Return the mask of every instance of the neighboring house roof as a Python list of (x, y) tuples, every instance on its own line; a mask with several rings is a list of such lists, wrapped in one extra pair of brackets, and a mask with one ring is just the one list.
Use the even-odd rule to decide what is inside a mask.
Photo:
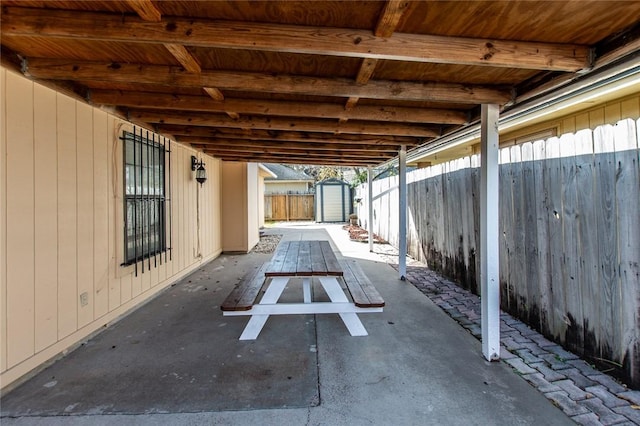
[(278, 176), (274, 173), (263, 164), (259, 162), (258, 166), (259, 170), (259, 174), (261, 177), (268, 178), (275, 178)]
[(263, 167), (264, 166), (276, 176), (275, 178), (270, 177), (266, 177), (264, 181), (306, 181), (313, 182), (314, 178), (301, 171), (297, 171), (287, 166), (281, 164), (267, 163), (262, 163)]

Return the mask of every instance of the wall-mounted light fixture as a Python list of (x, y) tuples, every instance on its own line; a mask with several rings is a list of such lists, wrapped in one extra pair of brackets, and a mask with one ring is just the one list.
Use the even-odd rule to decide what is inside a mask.
[(206, 172), (203, 161), (198, 161), (198, 160), (195, 156), (191, 156), (191, 169), (192, 171), (196, 171), (196, 181), (202, 185), (207, 179)]

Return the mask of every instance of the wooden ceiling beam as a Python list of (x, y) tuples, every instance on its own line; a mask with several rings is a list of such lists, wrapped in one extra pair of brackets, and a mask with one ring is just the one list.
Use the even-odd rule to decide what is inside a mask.
[(102, 105), (115, 105), (132, 107), (171, 110), (222, 112), (232, 111), (242, 114), (250, 114), (295, 117), (311, 117), (329, 119), (342, 119), (372, 121), (381, 121), (415, 123), (464, 124), (467, 120), (467, 114), (463, 111), (442, 109), (376, 106), (360, 106), (347, 112), (340, 104), (236, 99), (228, 99), (223, 102), (214, 102), (210, 99), (200, 96), (178, 95), (160, 93), (111, 91), (103, 90), (91, 90), (90, 99), (92, 103)]
[(336, 134), (346, 133), (364, 135), (393, 135), (423, 137), (434, 137), (440, 134), (427, 127), (415, 125), (405, 125), (394, 123), (381, 124), (373, 123), (360, 124), (352, 122), (340, 124), (330, 121), (318, 119), (292, 119), (268, 118), (253, 116), (249, 116), (234, 120), (222, 115), (202, 112), (182, 113), (153, 110), (129, 110), (129, 118), (148, 123), (172, 124), (236, 128), (247, 129), (285, 130), (320, 132)]
[(310, 143), (339, 143), (355, 145), (362, 144), (380, 145), (395, 144), (414, 146), (425, 139), (420, 138), (397, 136), (378, 136), (364, 137), (357, 135), (344, 134), (336, 135), (327, 133), (271, 130), (251, 129), (246, 130), (226, 128), (219, 129), (194, 125), (182, 125), (161, 124), (154, 126), (157, 132), (177, 137), (182, 136), (189, 136), (209, 138), (216, 138), (250, 140), (262, 140), (284, 142), (288, 141)]
[[(383, 37), (387, 38), (391, 36), (395, 30), (403, 13), (407, 10), (409, 3), (405, 0), (388, 0), (385, 5), (373, 34), (377, 37)], [(357, 84), (366, 84), (371, 78), (378, 63), (378, 59), (365, 58), (362, 63), (356, 79)], [(345, 104), (345, 110), (349, 111), (354, 108), (359, 100), (357, 97), (350, 97)], [(340, 118), (340, 122), (345, 122), (349, 118)]]
[(589, 47), (581, 45), (454, 37), (400, 33), (396, 33), (389, 37), (377, 37), (367, 30), (321, 27), (311, 27), (250, 22), (215, 21), (199, 19), (166, 17), (160, 22), (148, 22), (138, 18), (109, 13), (34, 9), (15, 7), (3, 8), (2, 18), (2, 34), (7, 35), (20, 35), (145, 43), (176, 43), (193, 46), (275, 51), (405, 61), (489, 66), (575, 72), (589, 67)]
[[(164, 46), (171, 54), (182, 66), (187, 71), (198, 74), (202, 72), (201, 66), (197, 60), (188, 50), (183, 44), (173, 43), (165, 43)], [(146, 21), (157, 22), (161, 22), (161, 13), (151, 2), (151, 0), (127, 0), (142, 19)], [(215, 88), (207, 87), (203, 87), (204, 92), (215, 100), (220, 101), (225, 100), (221, 91)], [(226, 113), (232, 118), (236, 118), (234, 113)]]
[[(201, 66), (195, 57), (189, 52), (185, 46), (179, 44), (172, 43), (164, 45), (167, 49), (182, 66), (186, 70), (192, 73), (199, 74), (202, 72)], [(224, 96), (221, 91), (213, 87), (202, 87), (203, 91), (216, 101), (224, 101)], [(233, 112), (225, 111), (231, 118), (236, 118), (237, 114)]]
[[(407, 10), (409, 3), (405, 0), (388, 0), (385, 5), (374, 32), (375, 37), (383, 37), (387, 38), (391, 36), (395, 30), (403, 13)], [(358, 74), (355, 81), (359, 84), (366, 84), (371, 78), (378, 63), (378, 59), (365, 58), (362, 63)], [(345, 104), (345, 110), (349, 111), (355, 107), (359, 100), (357, 97), (350, 97)], [(344, 122), (348, 120), (347, 118), (340, 118), (340, 122)]]
[[(201, 67), (196, 58), (187, 50), (185, 46), (179, 44), (171, 43), (169, 44), (164, 44), (167, 49), (182, 66), (187, 71), (198, 74), (202, 72)], [(221, 91), (216, 88), (210, 87), (203, 87), (203, 91), (209, 95), (213, 99), (217, 101), (224, 101), (224, 96)], [(232, 112), (225, 111), (231, 118), (235, 118), (238, 115)]]
[(214, 71), (199, 74), (187, 73), (181, 68), (153, 65), (87, 62), (56, 59), (30, 58), (27, 62), (26, 74), (35, 78), (57, 80), (118, 82), (193, 87), (216, 87), (221, 89), (304, 95), (351, 97), (394, 100), (444, 102), (468, 104), (489, 103), (503, 104), (511, 100), (511, 92), (505, 87), (429, 82), (415, 82), (372, 80), (366, 85), (360, 85), (348, 79), (319, 78), (300, 76), (275, 75), (255, 73)]
[(349, 166), (374, 166), (380, 164), (394, 157), (392, 157), (381, 160), (368, 160), (359, 158), (327, 157), (328, 158), (321, 157), (293, 156), (285, 154), (262, 154), (230, 155), (223, 153), (214, 153), (204, 149), (204, 153), (213, 155), (214, 157), (224, 161), (237, 162), (277, 163), (294, 164), (336, 165)]
[[(378, 62), (376, 59), (363, 59), (360, 69), (356, 78), (356, 84), (366, 84), (371, 78), (374, 72)], [(346, 111), (350, 111), (354, 109), (356, 105), (360, 98), (354, 97), (350, 97), (347, 101), (344, 108)], [(348, 117), (340, 117), (340, 121), (343, 122), (349, 119)]]
[(331, 142), (325, 143), (301, 142), (288, 142), (261, 140), (244, 140), (217, 138), (208, 138), (188, 136), (180, 136), (175, 139), (179, 142), (194, 145), (227, 148), (250, 148), (259, 147), (277, 150), (282, 149), (297, 149), (304, 148), (305, 150), (320, 151), (336, 151), (336, 150), (353, 153), (354, 152), (386, 152), (391, 153), (399, 151), (401, 145), (378, 145), (348, 144)]
[(197, 149), (203, 149), (210, 153), (241, 156), (242, 155), (253, 155), (257, 154), (266, 155), (287, 155), (299, 157), (355, 159), (381, 162), (394, 157), (398, 153), (379, 153), (375, 152), (361, 153), (351, 153), (339, 151), (312, 151), (304, 149), (304, 147), (297, 149), (288, 149), (274, 150), (267, 148), (263, 148), (258, 146), (238, 148), (232, 147), (224, 147), (196, 144), (190, 144)]

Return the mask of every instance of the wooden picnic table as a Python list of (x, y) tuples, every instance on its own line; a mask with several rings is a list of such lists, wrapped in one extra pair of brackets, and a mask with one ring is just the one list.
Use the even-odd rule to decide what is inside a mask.
[[(339, 261), (328, 241), (283, 241), (278, 246), (270, 262), (266, 263), (237, 286), (221, 306), (224, 316), (247, 315), (251, 317), (239, 340), (251, 340), (256, 339), (270, 315), (338, 313), (352, 336), (364, 336), (368, 334), (357, 314), (368, 312), (382, 312), (383, 300), (355, 262)], [(287, 285), (296, 277), (302, 277), (303, 303), (278, 303), (279, 299)], [(317, 278), (331, 302), (312, 301), (311, 286), (313, 278)], [(260, 291), (266, 285), (266, 289), (259, 303), (255, 303)], [(341, 284), (345, 285), (353, 299), (349, 300)]]
[(285, 276), (343, 276), (343, 271), (328, 241), (284, 241), (278, 245), (273, 257), (265, 273), (266, 277)]

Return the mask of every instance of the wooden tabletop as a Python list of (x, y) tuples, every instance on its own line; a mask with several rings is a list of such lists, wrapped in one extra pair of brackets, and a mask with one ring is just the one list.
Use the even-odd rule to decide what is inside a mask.
[(343, 276), (343, 271), (328, 241), (284, 241), (279, 244), (273, 257), (265, 273), (266, 277), (283, 276)]

